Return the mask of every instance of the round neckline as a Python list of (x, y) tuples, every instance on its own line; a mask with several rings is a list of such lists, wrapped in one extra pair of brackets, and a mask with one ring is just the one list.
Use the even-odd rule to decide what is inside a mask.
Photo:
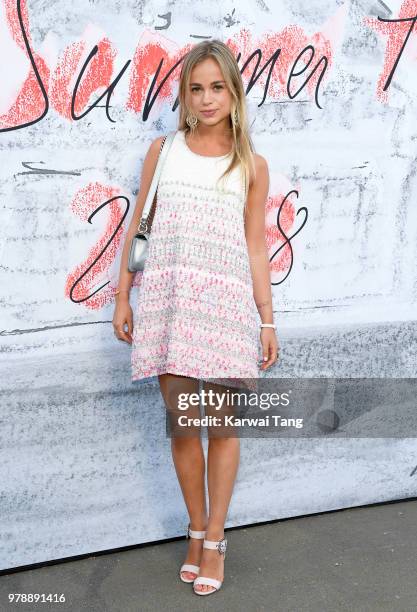
[(186, 147), (191, 154), (198, 157), (208, 159), (220, 159), (225, 158), (231, 155), (232, 151), (229, 151), (229, 153), (219, 156), (211, 156), (199, 154), (192, 151), (187, 142), (186, 139), (184, 130), (181, 130), (183, 141)]

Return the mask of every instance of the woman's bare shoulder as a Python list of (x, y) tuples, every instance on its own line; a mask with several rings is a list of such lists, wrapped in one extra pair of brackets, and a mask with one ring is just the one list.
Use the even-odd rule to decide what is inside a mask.
[(153, 140), (149, 146), (144, 159), (143, 164), (143, 172), (146, 174), (153, 174), (156, 167), (161, 148), (162, 142), (165, 137), (166, 136), (162, 135)]
[(156, 168), (160, 151), (161, 146), (164, 136), (160, 136), (153, 140), (149, 146), (144, 158), (143, 162), (142, 171), (142, 183), (148, 188), (151, 181)]
[(269, 182), (269, 176), (268, 163), (266, 159), (261, 155), (256, 153), (252, 153), (253, 157), (255, 169), (255, 174), (250, 182), (250, 188), (252, 189), (257, 186), (265, 184)]
[(260, 170), (267, 168), (268, 164), (266, 159), (261, 155), (253, 152), (253, 156), (255, 164), (256, 169), (262, 169)]
[(149, 155), (153, 158), (157, 158), (160, 152), (160, 149), (163, 141), (166, 135), (162, 135), (153, 140), (150, 145), (148, 151), (148, 155)]

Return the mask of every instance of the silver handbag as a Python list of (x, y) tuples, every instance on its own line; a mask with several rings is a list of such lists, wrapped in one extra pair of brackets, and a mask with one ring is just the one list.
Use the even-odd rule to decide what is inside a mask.
[(132, 240), (129, 253), (128, 262), (128, 270), (131, 272), (143, 271), (148, 253), (148, 244), (150, 233), (150, 211), (156, 194), (158, 182), (160, 177), (163, 165), (175, 135), (177, 131), (171, 131), (165, 138), (162, 143), (158, 160), (150, 187), (147, 195), (138, 229)]

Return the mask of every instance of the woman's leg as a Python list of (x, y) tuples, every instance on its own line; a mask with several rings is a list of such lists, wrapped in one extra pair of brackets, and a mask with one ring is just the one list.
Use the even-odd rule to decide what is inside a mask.
[[(171, 374), (158, 375), (161, 392), (167, 408), (171, 431), (171, 448), (173, 461), (190, 520), (191, 529), (199, 531), (205, 530), (207, 525), (207, 514), (205, 490), (205, 462), (199, 427), (179, 429), (176, 425), (178, 416), (200, 417), (199, 406), (192, 406), (186, 410), (178, 410), (178, 397), (180, 393), (199, 393), (198, 379), (189, 378)], [(190, 538), (187, 555), (184, 562), (199, 566), (201, 557), (203, 540)], [(183, 577), (192, 580), (196, 575), (190, 572), (183, 572)]]
[[(206, 535), (206, 539), (217, 541), (224, 537), (224, 526), (230, 502), (239, 465), (240, 447), (239, 437), (227, 437), (228, 428), (214, 428), (208, 430), (209, 439), (207, 464), (208, 462), (207, 474), (209, 498), (209, 514)], [(224, 576), (224, 557), (216, 550), (204, 548), (200, 565), (200, 575), (217, 579), (222, 581)], [(206, 410), (207, 414), (217, 416), (232, 415), (235, 409), (232, 405), (229, 409), (223, 407), (217, 411), (212, 408)], [(213, 390), (218, 393), (224, 393), (227, 388), (221, 385), (210, 383), (204, 383), (204, 388)], [(212, 591), (214, 587), (207, 585), (196, 585), (195, 590)]]

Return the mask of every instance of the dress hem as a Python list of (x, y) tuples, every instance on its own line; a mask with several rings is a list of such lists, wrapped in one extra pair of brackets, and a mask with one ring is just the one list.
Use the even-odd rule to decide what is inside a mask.
[[(153, 373), (140, 377), (131, 376), (131, 384), (137, 382), (140, 384), (144, 384), (147, 382), (151, 382), (157, 378), (161, 374), (171, 374), (188, 378), (192, 378), (201, 381), (215, 382), (218, 381), (225, 381), (224, 383), (220, 382), (216, 383), (233, 386), (233, 383), (240, 383), (241, 387), (257, 390), (257, 381), (261, 378), (259, 375), (255, 377), (248, 376), (244, 377), (235, 377), (225, 376), (221, 377), (217, 376), (210, 376), (206, 375), (202, 376), (197, 376), (184, 373), (176, 369), (172, 370), (164, 368), (162, 371), (157, 370)], [(242, 385), (242, 381), (255, 381), (253, 385), (247, 384)]]

